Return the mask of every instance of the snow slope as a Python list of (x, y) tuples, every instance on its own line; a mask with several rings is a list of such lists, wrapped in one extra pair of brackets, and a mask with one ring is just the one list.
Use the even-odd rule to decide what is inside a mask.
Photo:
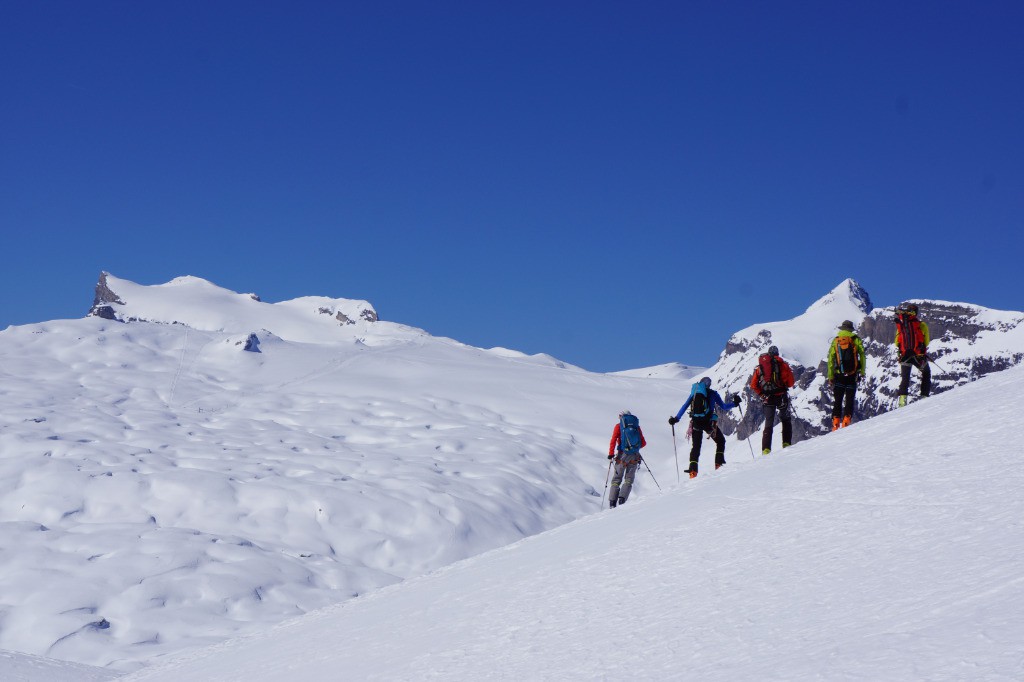
[(1004, 398), (1020, 391), (1024, 369), (1017, 367), (764, 459), (734, 458), (725, 469), (602, 513), (246, 637), (173, 658), (125, 677), (124, 682), (210, 680), (449, 680), (682, 679), (717, 680), (1024, 680), (1024, 449), (1018, 443), (1023, 420), (1015, 403)]
[[(599, 508), (610, 433), (620, 409), (631, 409), (645, 421), (650, 465), (667, 479), (674, 464), (666, 417), (682, 399), (684, 384), (589, 373), (546, 356), (477, 349), (406, 326), (359, 319), (348, 325), (303, 304), (296, 315), (191, 277), (148, 289), (108, 275), (107, 282), (133, 318), (164, 321), (123, 323), (95, 317), (12, 327), (0, 333), (0, 648), (122, 670), (132, 670), (157, 656), (251, 632), (580, 518)], [(260, 337), (260, 353), (241, 350), (253, 330)], [(655, 490), (650, 481), (638, 483), (637, 500)]]

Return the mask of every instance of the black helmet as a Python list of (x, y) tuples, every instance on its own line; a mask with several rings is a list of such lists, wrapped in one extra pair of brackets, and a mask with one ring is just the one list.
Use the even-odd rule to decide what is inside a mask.
[(841, 330), (850, 331), (850, 332), (854, 331), (854, 327), (851, 320), (844, 320), (841, 324), (839, 328)]
[(779, 352), (777, 346), (773, 345), (769, 347), (768, 351), (767, 351), (769, 355), (774, 356), (778, 356)]
[(915, 315), (918, 313), (918, 308), (917, 304), (907, 302), (902, 304), (897, 308), (897, 312), (902, 313), (907, 313)]
[(712, 381), (710, 377), (705, 376), (699, 381), (704, 384), (708, 387), (710, 387), (712, 383)]

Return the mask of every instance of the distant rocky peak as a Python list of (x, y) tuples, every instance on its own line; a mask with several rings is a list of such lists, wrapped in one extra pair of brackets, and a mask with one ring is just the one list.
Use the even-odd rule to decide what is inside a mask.
[(94, 301), (88, 315), (111, 320), (117, 319), (114, 310), (113, 305), (124, 305), (124, 303), (114, 291), (108, 286), (108, 279), (109, 273), (103, 271), (100, 275), (95, 291)]
[(847, 278), (827, 294), (808, 307), (807, 312), (814, 311), (835, 306), (837, 304), (851, 303), (858, 309), (866, 314), (871, 313), (873, 306), (869, 294), (858, 282), (851, 278)]

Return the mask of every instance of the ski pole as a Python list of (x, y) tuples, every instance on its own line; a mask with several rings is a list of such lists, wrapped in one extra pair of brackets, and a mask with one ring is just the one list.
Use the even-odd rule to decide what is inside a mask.
[(680, 481), (680, 475), (678, 457), (677, 447), (676, 442), (676, 436), (674, 426), (675, 425), (671, 423), (673, 446), (675, 458), (675, 462), (677, 471), (677, 483), (681, 482)]
[(930, 362), (936, 365), (939, 369), (948, 374), (949, 374), (949, 370), (944, 367), (944, 366), (940, 364), (935, 360), (930, 357), (926, 356), (929, 361)]
[(613, 461), (609, 460), (608, 468), (606, 476), (606, 481), (604, 489), (604, 493), (602, 495), (601, 505), (601, 509), (605, 508), (604, 507), (604, 502), (607, 495), (607, 491), (610, 478), (610, 474), (612, 466), (612, 462)]
[(658, 483), (645, 459), (641, 457), (641, 460), (644, 464), (651, 476), (659, 490), (660, 491), (661, 491), (660, 484), (658, 484)]
[[(753, 450), (748, 437), (746, 441), (752, 457), (752, 459), (756, 461), (756, 457), (754, 455)], [(737, 409), (739, 410), (741, 417), (741, 421), (745, 418), (742, 412), (742, 408), (737, 404)]]

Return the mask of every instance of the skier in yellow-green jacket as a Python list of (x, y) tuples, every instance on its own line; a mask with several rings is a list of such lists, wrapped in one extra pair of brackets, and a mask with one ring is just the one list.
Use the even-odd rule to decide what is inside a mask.
[(866, 358), (862, 340), (855, 332), (852, 321), (846, 320), (840, 325), (838, 334), (832, 341), (828, 355), (827, 377), (833, 391), (832, 424), (832, 431), (850, 425), (854, 412), (854, 403), (857, 384), (864, 378), (866, 371)]

